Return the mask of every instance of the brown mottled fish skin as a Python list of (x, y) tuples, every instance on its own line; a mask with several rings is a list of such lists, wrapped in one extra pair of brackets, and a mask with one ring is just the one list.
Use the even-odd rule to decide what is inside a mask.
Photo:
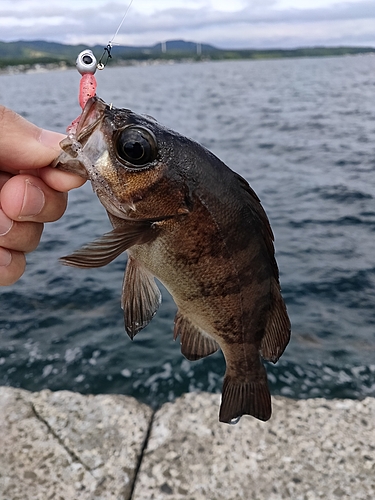
[[(199, 144), (163, 127), (151, 118), (137, 115), (129, 110), (112, 108), (98, 98), (92, 98), (83, 112), (76, 137), (64, 140), (62, 146), (65, 152), (61, 154), (57, 166), (90, 178), (94, 190), (107, 210), (114, 229), (101, 239), (62, 259), (63, 263), (79, 267), (96, 267), (107, 264), (126, 249), (129, 257), (124, 282), (122, 301), (126, 329), (131, 338), (151, 320), (160, 302), (160, 295), (153, 277), (158, 278), (170, 292), (178, 307), (175, 323), (174, 338), (180, 337), (182, 353), (191, 361), (214, 353), (220, 346), (226, 361), (226, 368), (219, 419), (229, 424), (246, 413), (264, 421), (271, 417), (271, 402), (266, 373), (260, 357), (276, 362), (289, 342), (290, 324), (280, 290), (278, 270), (274, 255), (273, 236), (267, 217), (258, 198), (247, 182)], [(157, 145), (150, 161), (141, 166), (135, 166), (119, 157), (117, 148), (119, 133), (131, 127), (146, 129)]]

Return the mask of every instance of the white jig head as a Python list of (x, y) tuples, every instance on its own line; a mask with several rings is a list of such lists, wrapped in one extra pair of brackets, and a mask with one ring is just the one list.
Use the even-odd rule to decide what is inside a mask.
[(97, 61), (92, 51), (88, 49), (86, 49), (79, 54), (76, 61), (76, 65), (77, 69), (81, 75), (88, 74), (95, 74), (97, 67)]

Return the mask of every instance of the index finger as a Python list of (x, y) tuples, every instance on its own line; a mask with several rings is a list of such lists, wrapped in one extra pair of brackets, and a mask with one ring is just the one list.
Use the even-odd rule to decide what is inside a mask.
[(0, 169), (14, 174), (23, 169), (36, 169), (44, 167), (48, 165), (54, 160), (61, 150), (58, 143), (64, 138), (64, 135), (43, 129), (29, 122), (16, 113), (3, 106), (0, 105)]

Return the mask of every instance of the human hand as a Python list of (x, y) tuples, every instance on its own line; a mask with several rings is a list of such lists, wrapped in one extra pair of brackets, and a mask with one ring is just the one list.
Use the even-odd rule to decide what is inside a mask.
[(60, 134), (39, 128), (5, 107), (0, 106), (0, 286), (10, 285), (21, 277), (25, 269), (26, 263), (25, 254), (35, 249), (39, 243), (45, 222), (51, 222), (60, 218), (66, 209), (67, 201), (67, 191), (82, 185), (85, 181), (80, 177), (54, 169), (48, 166), (58, 155), (60, 151), (59, 142), (65, 137)]

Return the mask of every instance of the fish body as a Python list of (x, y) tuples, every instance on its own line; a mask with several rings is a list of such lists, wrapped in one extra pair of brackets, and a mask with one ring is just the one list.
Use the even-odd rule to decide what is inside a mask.
[(278, 270), (274, 255), (273, 236), (267, 217), (257, 196), (247, 182), (202, 146), (162, 126), (150, 117), (141, 116), (125, 109), (115, 109), (96, 97), (89, 100), (80, 119), (76, 135), (68, 137), (61, 144), (64, 151), (58, 159), (57, 167), (71, 171), (90, 179), (94, 190), (107, 211), (114, 230), (63, 259), (63, 263), (79, 267), (98, 267), (107, 264), (126, 250), (128, 258), (123, 287), (122, 302), (126, 330), (131, 338), (147, 325), (156, 312), (161, 300), (155, 277), (169, 290), (178, 308), (175, 320), (174, 339), (180, 338), (182, 353), (190, 360), (197, 360), (221, 349), (226, 361), (226, 366), (219, 420), (230, 424), (246, 413), (262, 420), (268, 420), (271, 415), (271, 402), (266, 373), (261, 358), (276, 362), (290, 340), (290, 323), (280, 291)]

